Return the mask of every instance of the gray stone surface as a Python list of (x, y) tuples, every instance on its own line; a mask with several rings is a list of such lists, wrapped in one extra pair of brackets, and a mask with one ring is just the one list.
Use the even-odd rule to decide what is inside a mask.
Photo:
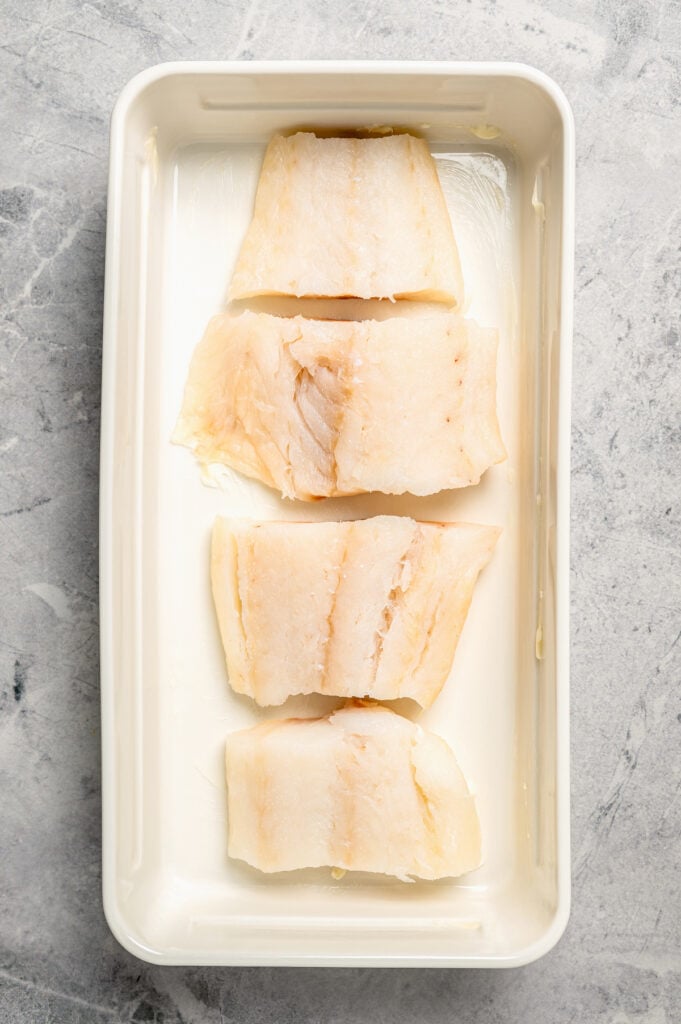
[[(677, 0), (547, 0), (389, 0), (385, 2), (167, 0), (2, 0), (0, 7), (0, 298), (2, 309), (0, 376), (0, 1022), (261, 1022), (460, 1021), (466, 1024), (658, 1024), (681, 1021), (681, 586), (679, 573), (681, 497), (681, 8)], [(579, 134), (573, 432), (572, 677), (574, 904), (568, 931), (556, 950), (534, 966), (509, 972), (350, 971), (156, 968), (138, 962), (118, 947), (103, 919), (100, 897), (100, 802), (97, 585), (97, 474), (108, 118), (116, 94), (133, 73), (155, 62), (184, 58), (349, 57), (379, 58), (500, 58), (528, 61), (556, 77), (573, 104)]]

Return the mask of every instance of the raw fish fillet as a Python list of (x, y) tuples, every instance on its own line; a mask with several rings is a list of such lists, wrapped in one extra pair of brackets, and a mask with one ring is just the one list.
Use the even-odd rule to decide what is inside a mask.
[(356, 702), (321, 719), (270, 720), (228, 737), (226, 752), (229, 823), (229, 856), (243, 860), (266, 873), (327, 865), (337, 869), (379, 872), (407, 880), (412, 876), (428, 879), (460, 875), (481, 865), (480, 828), (474, 801), (450, 748), (442, 739), (384, 707)]
[(242, 246), (229, 291), (230, 300), (263, 295), (290, 295), (301, 297), (417, 298), (460, 304), (464, 295), (458, 252), (435, 165), (425, 141), (406, 134), (377, 138), (318, 138), (312, 133), (299, 133), (289, 137), (275, 136), (267, 148), (257, 191), (253, 218)]
[(435, 700), (449, 673), (479, 572), (489, 562), (500, 530), (484, 525), (420, 523), (405, 517), (383, 516), (352, 522), (291, 523), (217, 519), (212, 534), (212, 588), (232, 688), (264, 705), (279, 705), (291, 695), (317, 693), (347, 697), (371, 697), (381, 700), (409, 697), (426, 708)]
[(306, 500), (372, 491), (425, 495), (478, 483), (483, 471), (506, 457), (496, 415), (496, 333), (451, 313), (416, 319), (395, 317), (384, 321), (320, 321), (300, 317), (284, 318), (246, 311), (238, 316), (223, 314), (212, 319), (191, 360), (182, 411), (172, 440), (190, 447), (202, 464), (224, 463), (281, 491), (284, 496)]

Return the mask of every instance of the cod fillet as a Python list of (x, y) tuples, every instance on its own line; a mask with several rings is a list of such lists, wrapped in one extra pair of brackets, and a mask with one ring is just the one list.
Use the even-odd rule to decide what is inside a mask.
[(443, 302), (459, 306), (464, 295), (458, 251), (435, 164), (424, 141), (406, 133), (379, 138), (320, 138), (303, 131), (289, 137), (275, 136), (267, 147), (257, 191), (253, 218), (240, 251), (229, 292), (230, 300), (266, 295), (309, 297), (405, 298)]
[(191, 360), (181, 413), (172, 440), (190, 447), (201, 464), (223, 463), (280, 491), (286, 497), (308, 500), (374, 491), (425, 495), (478, 483), (483, 472), (506, 457), (496, 414), (496, 333), (452, 313), (415, 319), (397, 317), (382, 321), (324, 321), (299, 317), (285, 318), (247, 311), (238, 315), (222, 314), (212, 319)]
[(409, 697), (425, 708), (433, 704), (449, 673), (479, 573), (490, 559), (500, 531), (487, 525), (421, 523), (405, 517), (380, 516), (353, 522), (255, 522), (217, 518), (213, 531), (211, 569), (213, 595), (232, 689), (253, 698), (259, 705), (279, 705), (291, 695), (317, 693), (345, 697), (371, 697), (381, 701)]
[(229, 736), (226, 747), (229, 827), (229, 854), (267, 873), (322, 866), (387, 874), (408, 881), (412, 877), (428, 879), (462, 875), (481, 864), (480, 828), (475, 803), (451, 750), (443, 740), (384, 707), (355, 702), (320, 719), (270, 720)]

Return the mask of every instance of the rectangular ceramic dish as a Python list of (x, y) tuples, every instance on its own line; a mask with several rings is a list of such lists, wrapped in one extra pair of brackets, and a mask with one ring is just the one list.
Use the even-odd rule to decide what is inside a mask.
[[(504, 966), (526, 963), (547, 951), (562, 933), (569, 911), (568, 640), (568, 486), (574, 150), (570, 106), (552, 81), (528, 67), (509, 64), (349, 63), (170, 63), (140, 74), (124, 89), (113, 115), (107, 249), (101, 464), (101, 589), (104, 907), (118, 941), (144, 960), (173, 964)], [(331, 129), (404, 126), (426, 137), (435, 157), (461, 249), (468, 315), (500, 329), (498, 412), (510, 459), (487, 473), (480, 486), (427, 499), (368, 496), (308, 504), (282, 501), (273, 491), (228, 471), (206, 485), (189, 452), (169, 444), (190, 355), (210, 316), (223, 308), (228, 281), (250, 215), (263, 149), (273, 132), (303, 126)], [(255, 723), (263, 713), (229, 690), (208, 587), (208, 541), (215, 514), (269, 518), (355, 518), (394, 511), (422, 518), (490, 522), (505, 528), (493, 561), (479, 582), (451, 677), (437, 703), (419, 719), (450, 742), (479, 801), (485, 864), (460, 880), (409, 883), (357, 874), (335, 881), (325, 869), (266, 877), (228, 858), (223, 743), (229, 731)], [(266, 714), (315, 714), (334, 702), (313, 697), (293, 701)]]

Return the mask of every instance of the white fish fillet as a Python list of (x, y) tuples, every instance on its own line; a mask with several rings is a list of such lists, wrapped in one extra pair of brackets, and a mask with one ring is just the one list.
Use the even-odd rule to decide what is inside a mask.
[(243, 860), (266, 873), (321, 866), (390, 874), (407, 881), (412, 876), (428, 879), (460, 875), (481, 865), (480, 827), (474, 801), (450, 748), (442, 739), (383, 707), (356, 702), (321, 719), (271, 720), (229, 736), (226, 749), (229, 826), (229, 856)]
[(223, 314), (212, 319), (192, 358), (182, 410), (173, 439), (192, 448), (200, 463), (224, 463), (279, 490), (286, 496), (307, 500), (372, 491), (425, 495), (478, 483), (483, 471), (506, 457), (496, 415), (496, 333), (452, 313), (427, 318), (353, 322), (311, 320), (301, 317), (284, 318), (246, 311), (238, 316)]
[(214, 600), (227, 663), (230, 684), (235, 691), (251, 696), (259, 705), (278, 705), (292, 695), (316, 693), (387, 700), (408, 697), (427, 707), (435, 700), (449, 673), (479, 572), (489, 562), (500, 530), (485, 525), (420, 523), (405, 517), (381, 516), (354, 522), (291, 523), (217, 519), (213, 531), (211, 575)]
[(406, 134), (377, 138), (318, 138), (312, 133), (298, 133), (290, 137), (275, 136), (267, 147), (256, 196), (254, 215), (239, 256), (229, 291), (230, 299), (276, 294), (302, 297), (417, 298), (460, 304), (464, 294), (457, 246), (435, 166), (425, 141)]

